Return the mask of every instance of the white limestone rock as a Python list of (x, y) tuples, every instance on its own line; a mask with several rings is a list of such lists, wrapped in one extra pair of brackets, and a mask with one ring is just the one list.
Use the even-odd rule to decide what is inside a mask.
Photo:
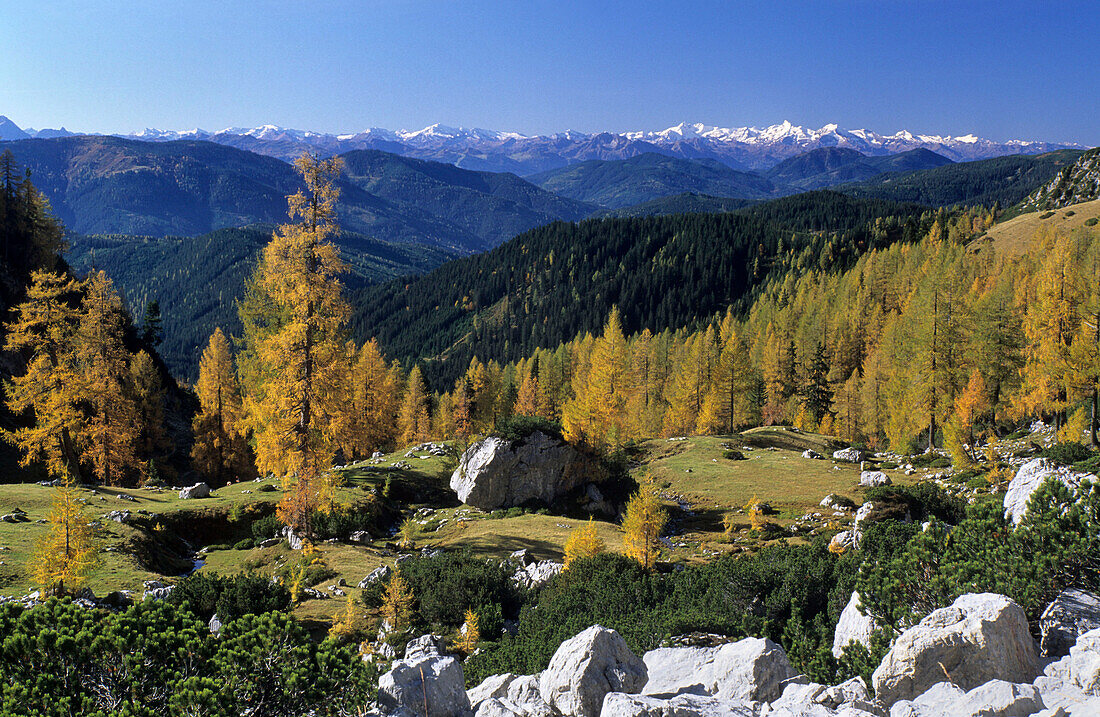
[(514, 442), (494, 436), (477, 441), (464, 452), (450, 480), (450, 485), (463, 503), (485, 510), (492, 510), (520, 505), (532, 500), (549, 503), (571, 490), (591, 480), (593, 472), (592, 460), (568, 443), (536, 431), (522, 441)]
[(739, 700), (727, 700), (705, 695), (681, 694), (668, 698), (612, 692), (604, 698), (601, 717), (757, 717), (760, 713), (757, 705)]
[(866, 452), (860, 450), (852, 447), (839, 450), (833, 452), (832, 456), (833, 460), (854, 463), (859, 463), (863, 461), (867, 458)]
[[(409, 660), (399, 660), (394, 662), (390, 670), (381, 676), (378, 685), (378, 704), (384, 710), (391, 713), (408, 713), (429, 717), (468, 717), (472, 711), (465, 689), (463, 671), (460, 663), (455, 658), (431, 655)], [(423, 715), (425, 701), (427, 705), (427, 715)]]
[(860, 486), (865, 487), (887, 486), (891, 484), (891, 480), (887, 474), (881, 471), (862, 471), (860, 477)]
[(1030, 683), (1040, 672), (1036, 646), (1029, 633), (1026, 615), (1016, 603), (1000, 594), (964, 594), (949, 607), (933, 611), (918, 624), (902, 633), (873, 675), (874, 690), (878, 699), (888, 707), (901, 700), (912, 700), (940, 682), (949, 681), (965, 690), (972, 689), (992, 680), (1003, 680), (1015, 683)]
[(1060, 467), (1048, 458), (1035, 458), (1020, 467), (1007, 489), (1004, 499), (1005, 517), (1017, 525), (1023, 520), (1031, 496), (1047, 479), (1053, 477), (1072, 489), (1076, 489), (1082, 477), (1065, 468)]
[(832, 653), (838, 660), (842, 656), (845, 648), (852, 642), (858, 643), (869, 649), (872, 635), (876, 628), (873, 618), (860, 612), (860, 595), (854, 591), (839, 618), (834, 634)]
[(781, 697), (784, 682), (796, 675), (782, 647), (765, 638), (747, 638), (736, 642), (714, 647), (661, 648), (649, 651), (643, 656), (650, 678), (641, 692), (648, 695), (672, 694), (694, 692), (729, 699), (752, 701), (770, 701)]
[(937, 683), (915, 699), (896, 702), (891, 709), (889, 717), (1026, 717), (1044, 709), (1045, 705), (1039, 691), (1031, 684), (1016, 684), (994, 679), (967, 692), (949, 682)]
[(647, 680), (647, 665), (631, 651), (624, 640), (616, 631), (595, 624), (561, 644), (539, 679), (539, 691), (543, 701), (567, 717), (598, 717), (605, 695), (610, 692), (639, 693)]
[(210, 489), (207, 483), (201, 482), (181, 489), (178, 495), (179, 499), (198, 499), (210, 497)]

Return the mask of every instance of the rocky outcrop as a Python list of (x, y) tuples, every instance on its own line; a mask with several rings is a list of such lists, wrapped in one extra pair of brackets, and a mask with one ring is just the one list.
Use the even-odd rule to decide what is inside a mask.
[(933, 611), (918, 624), (902, 633), (873, 675), (875, 695), (886, 705), (918, 697), (939, 682), (948, 681), (967, 691), (994, 680), (1022, 683), (1031, 682), (1039, 672), (1038, 653), (1029, 632), (1025, 613), (1017, 604), (1004, 596), (993, 594), (967, 594), (960, 597), (949, 607)]
[(593, 479), (595, 473), (593, 460), (568, 443), (536, 431), (523, 441), (515, 442), (493, 436), (477, 441), (464, 452), (450, 480), (450, 485), (463, 503), (485, 510), (492, 510), (520, 505), (532, 501), (548, 503)]
[(1043, 613), (1040, 620), (1041, 640), (1040, 646), (1044, 656), (1061, 657), (1069, 654), (1071, 648), (1081, 635), (1100, 627), (1100, 597), (1088, 591), (1073, 588), (1062, 591)]
[(860, 597), (858, 592), (853, 592), (848, 603), (840, 615), (834, 634), (834, 638), (832, 646), (832, 654), (839, 659), (843, 654), (844, 649), (852, 642), (858, 643), (869, 649), (872, 635), (876, 628), (873, 618), (860, 612)]
[(527, 565), (518, 567), (512, 577), (513, 581), (520, 587), (527, 589), (531, 589), (543, 586), (553, 578), (564, 570), (564, 563), (547, 560), (532, 563)]
[(852, 550), (858, 550), (862, 535), (861, 531), (854, 529), (839, 532), (830, 539), (829, 550), (837, 554), (842, 554)]
[(1022, 521), (1025, 515), (1028, 503), (1033, 493), (1049, 478), (1057, 479), (1073, 490), (1080, 484), (1080, 476), (1046, 458), (1036, 458), (1022, 465), (1009, 485), (1004, 498), (1005, 517), (1017, 525)]
[(466, 717), (472, 713), (465, 689), (463, 670), (456, 658), (436, 655), (425, 655), (411, 659), (395, 661), (390, 670), (381, 676), (378, 686), (378, 705), (387, 712), (399, 714), (413, 714), (425, 717)]
[(539, 679), (539, 691), (543, 701), (567, 717), (599, 717), (605, 695), (611, 692), (639, 693), (647, 680), (647, 665), (632, 652), (618, 633), (598, 625), (594, 625), (561, 644)]
[(178, 495), (179, 499), (195, 499), (206, 498), (210, 496), (210, 488), (206, 483), (201, 482), (181, 489)]
[(768, 701), (778, 698), (782, 693), (782, 683), (796, 674), (790, 664), (782, 647), (765, 638), (747, 638), (736, 642), (714, 647), (658, 648), (646, 653), (643, 657), (650, 679), (641, 692), (648, 695), (691, 692), (729, 699), (753, 701)]

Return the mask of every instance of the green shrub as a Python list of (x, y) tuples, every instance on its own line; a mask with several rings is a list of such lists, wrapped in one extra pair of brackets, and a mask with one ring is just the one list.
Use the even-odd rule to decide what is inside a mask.
[(541, 432), (553, 438), (564, 440), (561, 424), (536, 416), (514, 415), (497, 421), (491, 434), (513, 442), (520, 443), (537, 431)]
[(255, 543), (252, 538), (246, 538), (239, 541), (234, 545), (234, 550), (248, 550), (253, 548)]
[(1047, 211), (1040, 215), (1040, 219), (1047, 219), (1053, 216), (1054, 216), (1055, 212), (1053, 211)]
[(275, 486), (270, 484), (262, 484), (257, 487), (257, 492), (274, 492), (277, 490)]
[(725, 459), (737, 461), (745, 460), (745, 456), (741, 451), (734, 449), (728, 449), (723, 452), (723, 456)]
[(874, 502), (877, 507), (896, 505), (904, 508), (915, 521), (922, 522), (933, 517), (953, 525), (964, 519), (966, 512), (966, 501), (950, 495), (933, 482), (922, 482), (911, 486), (879, 486), (867, 489), (866, 500)]
[(519, 610), (521, 598), (507, 571), (499, 565), (475, 558), (467, 552), (449, 552), (432, 557), (414, 557), (400, 564), (400, 573), (408, 582), (416, 601), (418, 618), (425, 627), (442, 626), (448, 629), (458, 628), (464, 622), (464, 612), (472, 608), (480, 617), (489, 621), (478, 625), (485, 638), (495, 637), (501, 631), (503, 618), (516, 615)]
[(1097, 217), (1093, 217), (1085, 220), (1085, 226), (1092, 227), (1097, 225), (1100, 221)]
[(1026, 428), (1020, 428), (1005, 436), (1005, 440), (1018, 440), (1030, 435), (1030, 431)]
[(1075, 216), (1076, 212), (1073, 210), (1069, 210), (1064, 213), (1065, 218), (1066, 217), (1070, 217)]
[(1072, 465), (1089, 459), (1094, 456), (1089, 449), (1080, 443), (1074, 442), (1056, 443), (1042, 451), (1041, 456), (1048, 458), (1062, 465)]
[(942, 457), (938, 457), (931, 461), (928, 466), (932, 468), (946, 468), (951, 466), (952, 462), (950, 458)]
[(879, 468), (883, 470), (893, 470), (898, 468), (898, 464), (893, 462), (885, 461), (880, 464)]
[(989, 482), (984, 476), (977, 476), (969, 479), (966, 483), (967, 487), (973, 490), (981, 490), (989, 487)]
[(275, 513), (256, 520), (252, 523), (251, 530), (254, 540), (258, 542), (276, 537), (283, 528), (283, 524)]
[(207, 620), (216, 613), (224, 623), (246, 614), (259, 614), (272, 611), (284, 611), (290, 606), (290, 596), (287, 589), (269, 578), (253, 572), (246, 572), (231, 576), (223, 576), (216, 573), (198, 572), (180, 580), (167, 599), (171, 604), (180, 606), (187, 604), (194, 613)]
[(211, 552), (228, 550), (232, 548), (229, 544), (223, 543), (219, 543), (206, 546), (207, 552)]

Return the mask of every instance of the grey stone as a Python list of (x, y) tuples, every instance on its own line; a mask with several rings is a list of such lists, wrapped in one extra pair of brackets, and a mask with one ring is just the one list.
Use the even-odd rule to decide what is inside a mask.
[(1004, 499), (1005, 517), (1017, 525), (1023, 520), (1031, 496), (1049, 477), (1060, 481), (1075, 491), (1082, 477), (1065, 468), (1060, 467), (1048, 458), (1036, 458), (1021, 466), (1007, 488)]
[(617, 632), (595, 624), (561, 644), (539, 679), (539, 690), (542, 700), (562, 714), (571, 717), (599, 717), (605, 695), (612, 692), (639, 693), (647, 680), (647, 668), (645, 663), (632, 652)]
[(463, 503), (485, 510), (510, 507), (533, 501), (548, 503), (590, 480), (595, 468), (591, 459), (569, 444), (536, 431), (522, 441), (516, 442), (493, 436), (477, 441), (464, 452), (450, 480), (450, 485)]
[(901, 700), (912, 700), (940, 682), (949, 681), (967, 691), (995, 679), (1016, 683), (1030, 683), (1040, 672), (1036, 646), (1030, 635), (1025, 612), (1015, 603), (1001, 594), (964, 594), (949, 607), (933, 611), (918, 624), (902, 633), (873, 675), (875, 694), (886, 706)]
[(373, 570), (358, 583), (357, 587), (360, 589), (365, 589), (373, 584), (384, 580), (388, 578), (392, 571), (389, 566), (383, 565)]
[(854, 591), (839, 618), (834, 634), (832, 646), (832, 654), (839, 659), (843, 654), (844, 649), (852, 642), (858, 643), (869, 649), (872, 635), (876, 628), (873, 618), (860, 612), (860, 595)]
[(210, 488), (205, 482), (200, 482), (181, 489), (178, 495), (179, 499), (195, 499), (206, 498), (210, 496)]
[(684, 694), (667, 697), (631, 694), (613, 692), (606, 695), (603, 702), (601, 715), (605, 717), (757, 717), (760, 713), (756, 705), (744, 701), (722, 699), (706, 695)]
[(860, 477), (860, 486), (867, 487), (887, 486), (891, 484), (891, 480), (888, 475), (881, 471), (862, 471)]
[(1061, 592), (1043, 613), (1040, 619), (1040, 627), (1042, 636), (1040, 645), (1044, 655), (1056, 657), (1068, 655), (1072, 646), (1076, 643), (1080, 635), (1100, 627), (1100, 597), (1090, 592), (1074, 588), (1070, 588)]
[(783, 648), (766, 638), (748, 638), (716, 647), (684, 648), (660, 648), (648, 652), (643, 656), (650, 678), (641, 692), (645, 694), (674, 694), (684, 692), (694, 692), (729, 699), (771, 701), (781, 697), (784, 682), (796, 675), (788, 660)]
[(381, 676), (378, 685), (378, 703), (385, 711), (401, 714), (406, 713), (428, 717), (465, 717), (472, 712), (469, 700), (466, 694), (462, 667), (455, 658), (435, 655), (428, 655), (412, 659), (394, 661), (390, 670)]
[(832, 457), (834, 460), (853, 463), (859, 463), (867, 458), (867, 453), (852, 447), (843, 449), (839, 450), (833, 452)]

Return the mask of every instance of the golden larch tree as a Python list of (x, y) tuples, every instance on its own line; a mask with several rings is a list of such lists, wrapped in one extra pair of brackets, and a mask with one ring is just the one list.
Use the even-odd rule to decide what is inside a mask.
[(473, 609), (467, 609), (464, 616), (464, 622), (460, 630), (456, 646), (459, 651), (468, 656), (476, 650), (481, 638), (479, 626), (479, 616)]
[(660, 537), (668, 518), (667, 513), (662, 506), (655, 487), (651, 482), (641, 486), (628, 501), (623, 522), (625, 554), (636, 560), (647, 569), (653, 568), (660, 551)]
[(32, 569), (36, 582), (46, 590), (58, 594), (64, 594), (67, 584), (70, 589), (80, 584), (99, 560), (92, 530), (77, 491), (69, 479), (63, 485), (56, 488), (51, 504), (46, 535), (40, 540), (32, 557)]
[(78, 395), (73, 350), (73, 340), (78, 323), (79, 311), (75, 308), (80, 287), (77, 282), (62, 274), (38, 271), (32, 274), (26, 300), (14, 308), (15, 318), (5, 326), (7, 333), (4, 349), (26, 354), (26, 373), (13, 378), (6, 388), (8, 408), (15, 414), (34, 411), (34, 425), (16, 430), (12, 437), (22, 453), (21, 464), (26, 465), (41, 460), (52, 474), (80, 479), (80, 459), (76, 439), (83, 419), (77, 405)]
[(130, 366), (131, 380), (139, 422), (136, 446), (139, 456), (150, 459), (163, 453), (169, 444), (165, 428), (165, 413), (164, 408), (165, 392), (160, 372), (151, 355), (142, 349), (132, 358)]
[(354, 404), (359, 425), (358, 437), (356, 448), (361, 455), (368, 455), (392, 443), (396, 437), (396, 422), (399, 382), (390, 370), (376, 340), (372, 338), (360, 348), (352, 375), (353, 379)]
[(290, 223), (280, 226), (264, 250), (254, 277), (255, 315), (242, 311), (250, 357), (248, 370), (250, 394), (245, 402), (249, 425), (254, 432), (258, 469), (284, 477), (284, 497), (278, 512), (291, 529), (310, 535), (312, 511), (330, 509), (337, 475), (330, 469), (343, 423), (337, 419), (346, 408), (347, 358), (344, 333), (349, 310), (337, 276), (345, 270), (338, 251), (329, 239), (336, 231), (336, 202), (340, 192), (335, 181), (342, 167), (339, 158), (321, 160), (304, 153), (294, 164), (305, 181), (305, 188), (288, 198)]
[(405, 394), (400, 410), (399, 423), (402, 444), (409, 445), (430, 439), (430, 421), (428, 396), (419, 366), (414, 365), (408, 376)]
[(130, 357), (123, 343), (127, 324), (127, 316), (120, 297), (104, 272), (98, 271), (89, 276), (75, 343), (75, 353), (78, 370), (77, 383), (82, 401), (89, 409), (82, 426), (80, 440), (84, 458), (90, 462), (98, 479), (108, 485), (116, 485), (141, 471), (142, 467), (135, 450), (140, 433), (140, 423), (137, 406), (131, 395), (129, 363)]
[(219, 326), (212, 335), (200, 359), (199, 376), (195, 388), (200, 404), (200, 411), (193, 420), (194, 443), (191, 454), (194, 468), (219, 485), (255, 474), (255, 468), (244, 432), (242, 397), (229, 341)]
[(564, 548), (564, 564), (566, 569), (577, 560), (592, 557), (605, 551), (606, 547), (603, 541), (599, 538), (595, 521), (591, 517), (587, 522), (573, 529), (567, 538)]
[(395, 571), (388, 582), (383, 597), (381, 609), (381, 615), (392, 631), (400, 632), (410, 627), (413, 615), (414, 597), (406, 580), (401, 576), (399, 572)]

